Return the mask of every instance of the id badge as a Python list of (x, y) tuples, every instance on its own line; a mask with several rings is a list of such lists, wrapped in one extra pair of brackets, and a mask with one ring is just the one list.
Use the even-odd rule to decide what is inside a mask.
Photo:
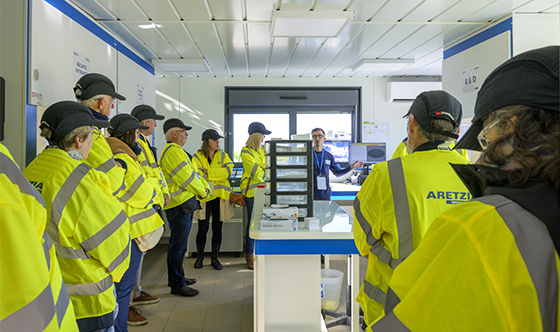
[(326, 179), (326, 177), (322, 176), (317, 176), (317, 186), (318, 190), (327, 190)]

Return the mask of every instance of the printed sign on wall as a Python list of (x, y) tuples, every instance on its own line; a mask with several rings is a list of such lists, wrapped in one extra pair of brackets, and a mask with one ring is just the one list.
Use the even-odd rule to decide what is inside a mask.
[(139, 105), (144, 104), (144, 86), (137, 84), (137, 97), (136, 104)]
[(463, 92), (467, 93), (468, 92), (474, 91), (479, 89), (480, 85), (480, 81), (477, 76), (479, 65), (478, 65), (471, 68), (465, 69), (463, 72), (463, 80), (464, 78), (463, 87)]
[(74, 82), (77, 82), (81, 77), (85, 75), (89, 72), (90, 64), (90, 59), (85, 56), (85, 55), (78, 53), (74, 51), (73, 53), (74, 55), (74, 67), (73, 65), (74, 72), (73, 74), (74, 78)]

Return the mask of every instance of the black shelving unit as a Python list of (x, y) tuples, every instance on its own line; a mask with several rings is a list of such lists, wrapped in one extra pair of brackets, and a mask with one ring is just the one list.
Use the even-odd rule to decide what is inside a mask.
[[(298, 220), (313, 215), (313, 182), (312, 141), (302, 140), (274, 140), (265, 142), (265, 150), (267, 158), (266, 182), (267, 188), (267, 201), (271, 204), (289, 204), (287, 205), (298, 207)], [(291, 176), (290, 173), (298, 173)], [(302, 209), (305, 209), (305, 214), (303, 213)]]

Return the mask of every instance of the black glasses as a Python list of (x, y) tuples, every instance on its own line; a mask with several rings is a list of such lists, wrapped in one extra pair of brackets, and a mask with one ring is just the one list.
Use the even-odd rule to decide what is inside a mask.
[(312, 138), (315, 139), (319, 138), (320, 139), (326, 136), (322, 135), (312, 135)]

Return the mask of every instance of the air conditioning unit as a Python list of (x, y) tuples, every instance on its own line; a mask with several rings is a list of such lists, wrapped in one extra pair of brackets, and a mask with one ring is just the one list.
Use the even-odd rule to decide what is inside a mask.
[(387, 82), (387, 102), (412, 102), (421, 92), (433, 90), (442, 90), (442, 82), (413, 82), (396, 81), (392, 82)]

